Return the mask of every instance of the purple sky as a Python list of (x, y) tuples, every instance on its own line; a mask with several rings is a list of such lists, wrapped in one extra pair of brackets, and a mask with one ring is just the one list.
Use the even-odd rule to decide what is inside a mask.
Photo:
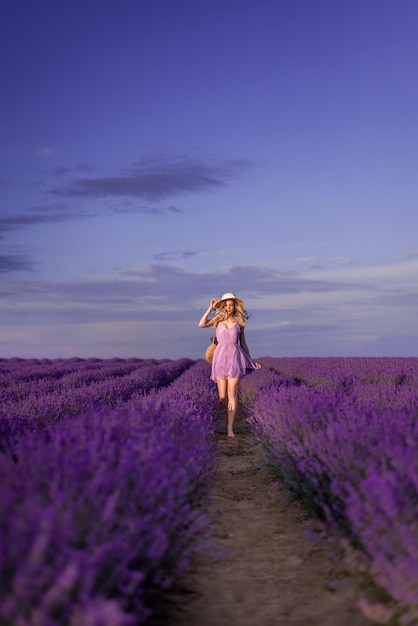
[(250, 316), (246, 336), (253, 356), (418, 356), (417, 329), (418, 279), (418, 83), (416, 79), (418, 12), (417, 0), (211, 0), (75, 0), (71, 2), (4, 0), (0, 8), (0, 59), (2, 96), (0, 100), (0, 357), (201, 357), (211, 334), (196, 327), (211, 298), (231, 290), (245, 300)]

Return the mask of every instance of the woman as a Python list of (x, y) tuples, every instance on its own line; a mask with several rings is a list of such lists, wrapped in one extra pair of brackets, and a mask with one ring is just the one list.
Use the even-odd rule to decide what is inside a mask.
[[(244, 302), (231, 293), (225, 293), (220, 300), (211, 299), (210, 305), (198, 324), (201, 329), (215, 326), (218, 345), (215, 351), (212, 364), (211, 379), (217, 383), (220, 400), (227, 416), (227, 429), (228, 437), (234, 437), (233, 426), (237, 410), (239, 378), (251, 370), (260, 368), (261, 364), (252, 362), (244, 334), (244, 329), (248, 314), (244, 307)], [(217, 313), (208, 321), (208, 316), (214, 309)]]

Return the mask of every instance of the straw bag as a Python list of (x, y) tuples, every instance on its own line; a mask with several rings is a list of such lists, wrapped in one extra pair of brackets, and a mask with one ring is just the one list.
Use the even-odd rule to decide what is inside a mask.
[(216, 336), (211, 337), (211, 342), (210, 344), (207, 348), (205, 352), (205, 357), (206, 361), (210, 364), (212, 364), (214, 354), (217, 344)]

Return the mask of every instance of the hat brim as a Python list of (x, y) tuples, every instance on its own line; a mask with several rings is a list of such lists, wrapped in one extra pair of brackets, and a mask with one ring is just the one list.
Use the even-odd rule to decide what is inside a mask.
[(231, 300), (237, 303), (243, 307), (244, 306), (244, 302), (241, 299), (237, 298), (229, 297), (227, 297), (220, 300), (216, 303), (215, 308), (218, 309), (222, 306), (222, 303), (227, 302), (225, 301)]

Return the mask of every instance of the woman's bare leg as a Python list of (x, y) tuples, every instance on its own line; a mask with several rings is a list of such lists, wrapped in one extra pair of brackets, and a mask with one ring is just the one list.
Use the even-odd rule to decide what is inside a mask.
[(238, 401), (238, 389), (239, 377), (234, 378), (227, 379), (228, 412), (227, 413), (228, 419), (227, 423), (227, 427), (228, 437), (234, 437), (233, 426), (236, 414)]
[(217, 380), (218, 391), (219, 399), (226, 416), (227, 416), (228, 412), (227, 386), (227, 381), (225, 378), (224, 380), (220, 379), (221, 380)]

